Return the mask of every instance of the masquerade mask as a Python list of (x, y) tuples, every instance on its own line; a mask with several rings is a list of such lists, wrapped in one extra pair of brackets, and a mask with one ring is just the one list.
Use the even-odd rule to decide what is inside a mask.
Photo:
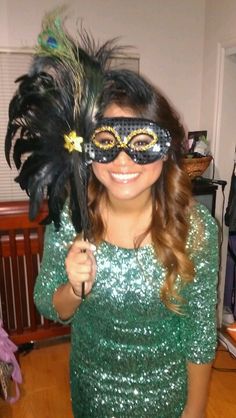
[(164, 158), (167, 153), (170, 146), (171, 138), (168, 130), (160, 128), (157, 124), (146, 119), (136, 118), (129, 118), (119, 117), (117, 118), (103, 118), (97, 123), (96, 128), (92, 136), (89, 144), (86, 144), (86, 150), (91, 160), (101, 163), (108, 163), (114, 160), (121, 151), (125, 151), (134, 162), (140, 164), (147, 164)]

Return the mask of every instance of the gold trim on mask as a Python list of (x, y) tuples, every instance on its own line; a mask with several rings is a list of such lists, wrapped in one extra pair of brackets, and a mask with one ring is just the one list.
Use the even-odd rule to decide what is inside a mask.
[[(110, 126), (101, 126), (95, 130), (91, 139), (91, 140), (97, 148), (99, 148), (103, 150), (107, 150), (111, 149), (115, 147), (120, 148), (127, 148), (132, 139), (136, 136), (142, 134), (148, 135), (148, 136), (152, 137), (152, 141), (148, 144), (142, 146), (137, 150), (140, 151), (145, 151), (153, 147), (158, 141), (158, 137), (156, 133), (151, 130), (147, 128), (142, 128), (134, 130), (126, 137), (123, 140), (114, 128)], [(96, 140), (96, 135), (100, 133), (101, 132), (111, 132), (114, 137), (112, 142), (108, 144), (103, 145), (102, 143)], [(130, 148), (136, 150), (135, 146), (131, 144)], [(116, 145), (115, 141), (116, 139), (117, 143)]]
[[(122, 142), (121, 138), (120, 137), (115, 129), (109, 126), (103, 126), (101, 127), (100, 127), (95, 130), (91, 139), (94, 144), (99, 148), (105, 150), (107, 150), (115, 147), (116, 146), (115, 141), (116, 139), (118, 142), (118, 143)], [(100, 133), (101, 132), (111, 132), (114, 137), (114, 142), (112, 143), (106, 144), (104, 145), (100, 143), (100, 142), (96, 140), (96, 135)]]

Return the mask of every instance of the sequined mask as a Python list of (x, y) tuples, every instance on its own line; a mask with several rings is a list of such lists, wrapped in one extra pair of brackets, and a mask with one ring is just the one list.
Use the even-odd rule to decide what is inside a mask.
[(92, 136), (89, 144), (86, 144), (86, 150), (90, 159), (100, 163), (108, 163), (114, 160), (121, 151), (125, 151), (134, 162), (138, 164), (146, 164), (151, 163), (157, 160), (163, 159), (166, 155), (170, 146), (171, 139), (169, 131), (162, 128), (155, 123), (146, 119), (117, 117), (118, 118), (102, 118), (97, 124)]

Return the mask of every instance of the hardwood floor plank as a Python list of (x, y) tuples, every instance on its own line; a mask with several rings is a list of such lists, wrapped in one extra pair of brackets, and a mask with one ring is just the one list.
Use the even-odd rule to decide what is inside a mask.
[[(207, 418), (236, 418), (236, 372), (225, 372), (213, 369), (209, 393), (208, 405), (207, 410)], [(236, 359), (231, 357), (231, 356), (223, 346), (219, 346), (214, 364), (214, 367), (221, 368), (236, 369)]]
[(0, 401), (0, 418), (73, 418), (71, 410), (69, 384), (69, 369), (68, 365), (69, 357), (69, 343), (62, 343), (51, 346), (35, 349), (26, 355), (20, 355), (20, 363), (23, 376), (23, 383), (20, 388), (21, 392), (21, 396), (18, 402), (12, 405)]

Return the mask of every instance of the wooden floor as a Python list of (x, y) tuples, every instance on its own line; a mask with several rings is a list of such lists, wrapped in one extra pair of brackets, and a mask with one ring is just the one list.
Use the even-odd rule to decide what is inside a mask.
[[(23, 385), (21, 385), (21, 398), (17, 403), (11, 406), (0, 400), (0, 418), (72, 418), (70, 402), (68, 368), (69, 348), (69, 342), (62, 342), (62, 343), (35, 349), (25, 356), (21, 355), (20, 360), (24, 381)], [(225, 372), (213, 370), (210, 389), (207, 413), (207, 418), (236, 418), (236, 372)], [(218, 350), (216, 360), (214, 366), (221, 368), (232, 368), (236, 369), (236, 359), (231, 358), (228, 352), (221, 346)]]

